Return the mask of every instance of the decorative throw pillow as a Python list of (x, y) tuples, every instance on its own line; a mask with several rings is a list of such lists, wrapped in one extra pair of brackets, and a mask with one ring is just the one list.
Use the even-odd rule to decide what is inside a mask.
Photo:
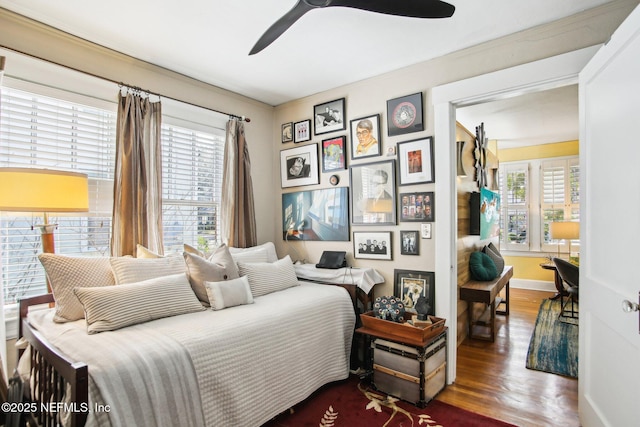
[(205, 310), (196, 297), (191, 288), (186, 275), (183, 271), (179, 274), (165, 276), (139, 282), (107, 287), (93, 288), (77, 287), (74, 292), (82, 304), (86, 313), (87, 329), (89, 334), (119, 329), (124, 327), (156, 319)]
[(495, 279), (497, 276), (497, 270), (495, 265), (491, 258), (485, 253), (478, 251), (474, 251), (470, 256), (469, 264), (471, 275), (475, 280), (482, 281), (489, 281)]
[(108, 257), (71, 257), (47, 253), (43, 253), (38, 256), (49, 280), (55, 300), (55, 308), (54, 321), (61, 322), (74, 321), (85, 317), (82, 305), (72, 290), (76, 287), (96, 287), (111, 286), (115, 284), (115, 280)]
[(253, 262), (268, 262), (272, 263), (278, 261), (278, 257), (273, 242), (267, 242), (263, 244), (247, 248), (229, 247), (229, 251), (236, 262), (242, 262), (246, 263)]
[(152, 251), (140, 244), (136, 244), (136, 258), (141, 259), (149, 259), (162, 258), (163, 256)]
[(230, 279), (235, 279), (239, 277), (237, 267), (228, 250), (227, 245), (220, 245), (208, 260), (193, 254), (184, 251), (183, 255), (187, 268), (187, 272), (192, 288), (199, 300), (209, 304), (209, 300), (204, 281), (217, 282)]
[(495, 246), (491, 243), (483, 248), (483, 252), (489, 256), (494, 262), (498, 275), (502, 274), (503, 270), (504, 270), (505, 262), (502, 256)]
[(204, 258), (206, 257), (204, 253), (201, 251), (185, 243), (184, 245), (183, 243), (184, 252), (187, 252), (192, 254), (197, 255)]
[(291, 287), (299, 285), (293, 264), (289, 255), (273, 263), (247, 263), (239, 262), (238, 265), (240, 277), (247, 275), (252, 294), (254, 298)]
[(213, 310), (221, 310), (228, 307), (253, 303), (253, 298), (247, 276), (243, 276), (238, 278), (219, 282), (212, 282), (206, 281), (205, 286), (210, 304)]
[(186, 272), (185, 262), (182, 257), (174, 256), (165, 257), (152, 259), (125, 257), (110, 258), (111, 265), (117, 286), (128, 283), (133, 283), (164, 276)]

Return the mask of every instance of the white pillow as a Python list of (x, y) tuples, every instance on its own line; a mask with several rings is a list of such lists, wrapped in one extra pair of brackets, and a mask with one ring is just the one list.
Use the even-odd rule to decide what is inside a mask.
[(149, 259), (162, 258), (163, 256), (159, 254), (152, 251), (144, 246), (140, 244), (136, 244), (136, 258), (141, 259)]
[(216, 282), (231, 279), (235, 279), (239, 277), (237, 267), (228, 250), (227, 245), (220, 245), (208, 260), (188, 252), (184, 252), (183, 255), (186, 265), (188, 275), (192, 288), (199, 300), (209, 304), (208, 292), (205, 287), (205, 281)]
[(115, 284), (115, 280), (108, 257), (71, 257), (47, 253), (43, 253), (38, 256), (49, 280), (55, 300), (55, 307), (54, 322), (61, 322), (74, 321), (85, 317), (82, 305), (72, 290), (76, 287), (94, 287), (111, 286)]
[(221, 310), (228, 307), (253, 303), (253, 298), (247, 276), (243, 276), (238, 278), (230, 280), (215, 282), (204, 282), (210, 304), (213, 310)]
[(79, 287), (74, 290), (76, 295), (84, 307), (87, 324), (87, 330), (89, 334), (119, 329), (128, 326), (149, 321), (156, 319), (205, 310), (193, 292), (185, 272), (178, 274), (160, 277), (136, 283), (131, 283), (115, 286), (92, 288)]
[(155, 258), (140, 258), (124, 257), (110, 258), (111, 265), (117, 286), (118, 285), (129, 283), (133, 283), (164, 276), (186, 272), (185, 260), (182, 257), (174, 256), (169, 257)]
[(273, 242), (267, 242), (263, 244), (247, 248), (229, 247), (229, 251), (236, 262), (268, 262), (272, 263), (278, 261), (278, 257)]
[(252, 294), (254, 298), (260, 296), (273, 292), (299, 285), (294, 266), (289, 255), (273, 263), (238, 263), (239, 273), (241, 277), (247, 275)]

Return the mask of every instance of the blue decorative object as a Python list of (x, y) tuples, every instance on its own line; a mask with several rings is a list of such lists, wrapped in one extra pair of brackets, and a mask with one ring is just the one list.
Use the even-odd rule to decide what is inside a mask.
[(373, 306), (373, 310), (375, 317), (382, 319), (400, 323), (404, 322), (405, 309), (404, 305), (400, 299), (393, 296), (382, 296), (375, 298)]

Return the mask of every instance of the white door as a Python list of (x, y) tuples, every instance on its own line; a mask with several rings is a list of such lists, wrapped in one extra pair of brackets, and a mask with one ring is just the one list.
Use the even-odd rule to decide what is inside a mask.
[(608, 44), (602, 47), (580, 74), (580, 135), (581, 203), (579, 396), (580, 413), (583, 426), (640, 426), (640, 321), (638, 312), (625, 313), (622, 308), (624, 299), (638, 303), (640, 288), (640, 165), (640, 8), (636, 8), (614, 34)]

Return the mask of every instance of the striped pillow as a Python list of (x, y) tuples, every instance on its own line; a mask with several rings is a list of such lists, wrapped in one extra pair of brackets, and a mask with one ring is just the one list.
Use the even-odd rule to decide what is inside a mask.
[(247, 263), (239, 262), (238, 265), (240, 277), (247, 275), (252, 294), (254, 298), (291, 287), (299, 285), (293, 264), (289, 255), (273, 263)]
[(193, 292), (185, 273), (183, 273), (156, 278), (136, 283), (132, 283), (115, 286), (91, 288), (78, 287), (73, 290), (84, 308), (87, 324), (87, 330), (89, 334), (119, 329), (128, 326), (149, 321), (156, 319), (205, 310)]
[(229, 247), (229, 251), (236, 262), (243, 262), (247, 263), (252, 262), (268, 262), (272, 263), (278, 261), (278, 257), (273, 242), (267, 242), (263, 244), (251, 247), (245, 248)]
[(208, 295), (208, 299), (213, 310), (221, 310), (228, 307), (253, 303), (253, 299), (249, 283), (246, 275), (235, 279), (216, 282), (205, 282), (205, 287)]
[(183, 258), (178, 256), (171, 256), (159, 258), (140, 258), (124, 257), (110, 258), (111, 265), (117, 286), (118, 285), (129, 283), (133, 283), (164, 276), (186, 272), (186, 266)]

